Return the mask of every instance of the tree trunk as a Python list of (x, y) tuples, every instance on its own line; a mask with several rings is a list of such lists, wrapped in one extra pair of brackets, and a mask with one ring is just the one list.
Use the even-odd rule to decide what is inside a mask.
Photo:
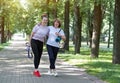
[(64, 49), (68, 51), (69, 51), (69, 4), (70, 6), (69, 0), (67, 0), (65, 3), (65, 8), (64, 21), (64, 30), (66, 37), (66, 38)]
[(0, 29), (1, 39), (1, 43), (4, 43), (5, 42), (4, 35), (4, 17), (0, 17)]
[(53, 18), (57, 18), (57, 1), (55, 0), (53, 0), (54, 5), (53, 12)]
[(109, 12), (110, 10), (109, 19), (109, 28), (108, 39), (108, 43), (107, 48), (111, 47), (110, 46), (110, 36), (111, 38), (110, 34), (111, 30), (112, 25), (111, 27), (112, 23), (112, 13), (113, 15), (112, 10), (113, 6), (112, 8), (112, 2), (110, 0), (109, 5), (110, 5)]
[(80, 15), (80, 9), (78, 5), (76, 4), (78, 4), (75, 0), (74, 9), (75, 7), (74, 12), (75, 22), (74, 20), (75, 24), (74, 22), (75, 26), (75, 39), (74, 37), (75, 43), (75, 54), (78, 53), (80, 53), (81, 41), (81, 33), (82, 21), (82, 17)]
[(91, 48), (92, 42), (92, 36), (93, 28), (93, 22), (92, 24), (93, 15), (92, 17), (93, 13), (91, 15), (90, 8), (88, 11), (88, 15), (87, 28), (88, 39), (89, 43), (89, 47)]
[(113, 48), (113, 61), (111, 61), (115, 64), (120, 64), (120, 0), (115, 0), (115, 5), (114, 18), (114, 35)]
[(102, 14), (101, 5), (99, 2), (97, 5), (96, 1), (94, 7), (94, 11), (93, 24), (93, 28), (92, 41), (91, 53), (91, 57), (96, 58), (98, 58), (99, 52), (99, 45), (100, 35), (102, 20)]
[(46, 7), (48, 18), (48, 27), (50, 23), (49, 22), (49, 0), (46, 1), (47, 7)]

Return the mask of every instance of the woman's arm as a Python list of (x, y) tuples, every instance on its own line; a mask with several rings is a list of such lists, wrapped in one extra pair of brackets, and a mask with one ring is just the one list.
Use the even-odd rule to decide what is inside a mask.
[(64, 42), (66, 39), (66, 37), (64, 35), (59, 37), (63, 38), (62, 39)]
[(31, 40), (33, 36), (35, 33), (36, 32), (31, 32), (31, 34), (29, 38), (29, 44), (31, 44)]

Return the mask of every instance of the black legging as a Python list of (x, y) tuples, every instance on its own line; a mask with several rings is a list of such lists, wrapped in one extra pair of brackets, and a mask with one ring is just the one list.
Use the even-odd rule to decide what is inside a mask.
[(47, 45), (47, 48), (49, 57), (50, 65), (50, 69), (55, 69), (55, 64), (57, 56), (59, 49), (58, 47), (54, 47), (54, 46)]
[(43, 42), (42, 42), (38, 40), (32, 39), (31, 42), (31, 46), (34, 56), (34, 65), (35, 69), (38, 69), (40, 62), (41, 57), (43, 49)]

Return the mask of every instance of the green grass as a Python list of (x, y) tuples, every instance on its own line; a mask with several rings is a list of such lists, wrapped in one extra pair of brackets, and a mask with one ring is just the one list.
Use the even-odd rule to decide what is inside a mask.
[(0, 44), (0, 52), (6, 45), (7, 47), (10, 43), (7, 42), (7, 43)]
[(72, 52), (73, 48), (70, 48), (70, 52), (69, 53), (67, 52), (63, 53), (65, 54), (60, 53), (62, 54), (59, 53), (59, 58), (60, 58), (68, 62), (69, 63), (78, 67), (83, 68), (87, 71), (86, 72), (92, 75), (96, 76), (101, 79), (108, 82), (109, 83), (120, 83), (120, 65), (114, 64), (112, 64), (112, 51), (107, 49), (100, 49), (99, 56), (99, 58), (94, 58), (96, 59), (90, 58), (90, 49), (88, 48), (81, 48), (81, 53), (79, 54), (74, 55), (73, 50)]

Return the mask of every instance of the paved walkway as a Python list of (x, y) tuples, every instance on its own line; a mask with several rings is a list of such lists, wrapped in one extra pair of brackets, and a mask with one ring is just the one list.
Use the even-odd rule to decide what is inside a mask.
[(34, 69), (33, 64), (33, 59), (31, 59), (27, 58), (27, 52), (25, 50), (25, 43), (24, 38), (21, 37), (21, 35), (17, 35), (19, 36), (14, 36), (14, 38), (11, 42), (11, 45), (6, 47), (6, 48), (1, 51), (0, 52), (0, 83), (106, 83), (93, 76), (89, 75), (84, 72), (84, 69), (77, 68), (69, 65), (62, 61), (57, 59), (57, 70), (59, 75), (56, 77), (47, 75), (48, 67), (49, 66), (47, 53), (44, 52), (42, 58), (39, 68), (40, 71), (42, 75), (43, 76), (39, 78), (32, 75)]

